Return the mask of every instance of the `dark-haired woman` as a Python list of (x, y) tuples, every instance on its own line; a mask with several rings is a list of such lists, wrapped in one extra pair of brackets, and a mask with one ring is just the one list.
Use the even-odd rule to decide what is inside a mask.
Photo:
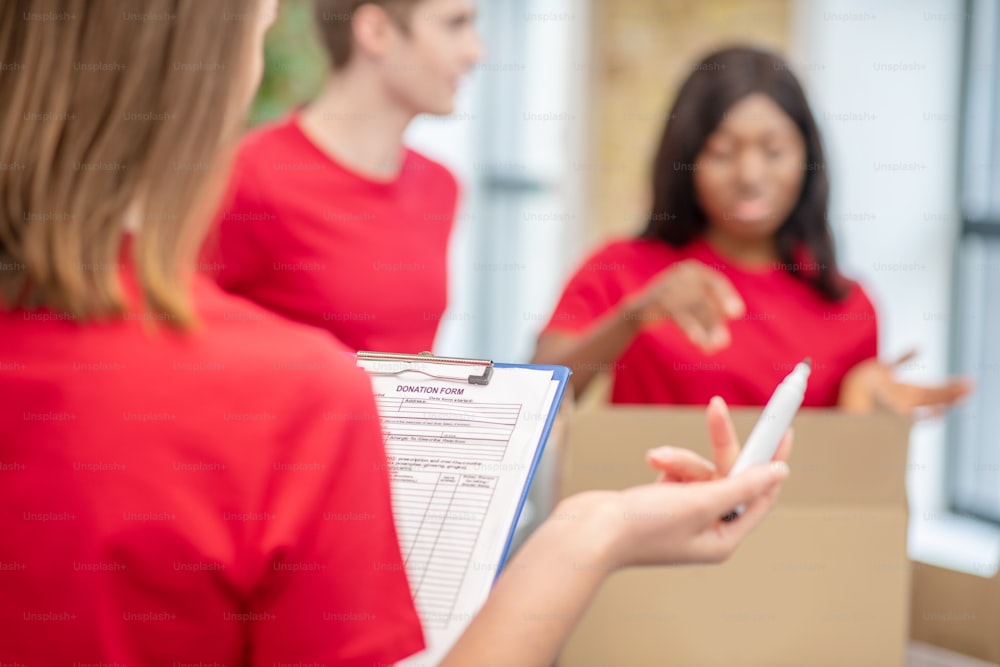
[(777, 382), (805, 357), (812, 357), (813, 371), (803, 404), (862, 410), (881, 404), (904, 413), (924, 405), (941, 410), (969, 391), (965, 382), (953, 381), (939, 387), (918, 387), (893, 381), (889, 366), (878, 363), (876, 313), (862, 287), (839, 274), (827, 218), (828, 183), (820, 135), (800, 85), (783, 60), (772, 54), (748, 48), (731, 48), (707, 56), (682, 86), (669, 117), (654, 164), (652, 208), (642, 236), (608, 244), (589, 257), (571, 279), (539, 341), (534, 361), (571, 365), (576, 392), (581, 392), (600, 370), (613, 370), (613, 403), (704, 404), (717, 394), (736, 405), (764, 405)]

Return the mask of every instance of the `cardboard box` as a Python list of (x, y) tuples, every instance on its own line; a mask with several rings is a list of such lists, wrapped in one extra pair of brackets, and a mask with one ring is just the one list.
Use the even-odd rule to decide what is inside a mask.
[[(727, 563), (721, 566), (637, 569), (618, 573), (605, 584), (562, 652), (559, 667), (631, 666), (682, 667), (904, 667), (909, 633), (911, 571), (906, 549), (907, 516), (905, 474), (910, 422), (886, 415), (855, 417), (824, 410), (802, 410), (795, 419), (796, 443), (791, 462), (792, 474), (774, 511)], [(652, 481), (654, 477), (643, 459), (646, 449), (666, 444), (687, 446), (710, 458), (704, 412), (701, 408), (601, 407), (577, 413), (570, 424), (560, 483), (561, 496), (592, 488), (620, 488)], [(745, 440), (760, 410), (734, 410), (734, 422), (741, 440)]]
[(912, 637), (916, 640), (994, 663), (1000, 663), (1000, 574), (987, 578), (937, 567), (922, 563), (914, 563), (913, 579)]

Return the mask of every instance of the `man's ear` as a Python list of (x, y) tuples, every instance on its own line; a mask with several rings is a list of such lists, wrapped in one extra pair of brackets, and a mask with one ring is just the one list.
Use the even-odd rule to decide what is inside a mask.
[(351, 21), (354, 48), (359, 52), (377, 58), (383, 56), (387, 51), (394, 32), (396, 28), (391, 18), (385, 9), (372, 3), (361, 4), (354, 12)]

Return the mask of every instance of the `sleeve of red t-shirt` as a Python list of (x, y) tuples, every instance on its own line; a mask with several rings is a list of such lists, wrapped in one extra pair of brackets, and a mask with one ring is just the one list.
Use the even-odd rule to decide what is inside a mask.
[(851, 291), (848, 298), (854, 301), (852, 311), (858, 313), (856, 320), (863, 330), (857, 338), (858, 346), (847, 356), (848, 363), (845, 372), (857, 364), (878, 356), (878, 323), (876, 310), (866, 291), (858, 283), (851, 285)]
[(633, 258), (629, 257), (626, 243), (616, 242), (602, 247), (585, 259), (569, 280), (542, 334), (557, 332), (575, 334), (583, 331), (593, 324), (612, 308), (616, 306), (628, 292), (624, 279), (629, 272), (635, 269)]
[(296, 664), (334, 664), (345, 667), (370, 667), (377, 664), (392, 664), (423, 649), (424, 640), (402, 560), (392, 512), (388, 471), (380, 424), (368, 379), (361, 370), (350, 368), (293, 398), (301, 407), (302, 421), (292, 420), (278, 460), (298, 464), (297, 469), (274, 471), (267, 506), (274, 516), (263, 539), (262, 581), (252, 598), (250, 611), (264, 615), (252, 623), (251, 656), (253, 665)]

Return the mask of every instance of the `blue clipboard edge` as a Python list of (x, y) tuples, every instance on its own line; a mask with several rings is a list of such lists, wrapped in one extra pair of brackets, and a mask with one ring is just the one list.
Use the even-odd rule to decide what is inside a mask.
[(494, 363), (495, 368), (522, 368), (552, 371), (552, 380), (559, 382), (534, 456), (503, 549), (494, 580), (501, 574), (509, 556), (516, 529), (524, 506), (529, 494), (538, 467), (545, 450), (557, 414), (561, 405), (569, 379), (572, 372), (568, 367), (555, 365), (513, 364), (505, 363)]

